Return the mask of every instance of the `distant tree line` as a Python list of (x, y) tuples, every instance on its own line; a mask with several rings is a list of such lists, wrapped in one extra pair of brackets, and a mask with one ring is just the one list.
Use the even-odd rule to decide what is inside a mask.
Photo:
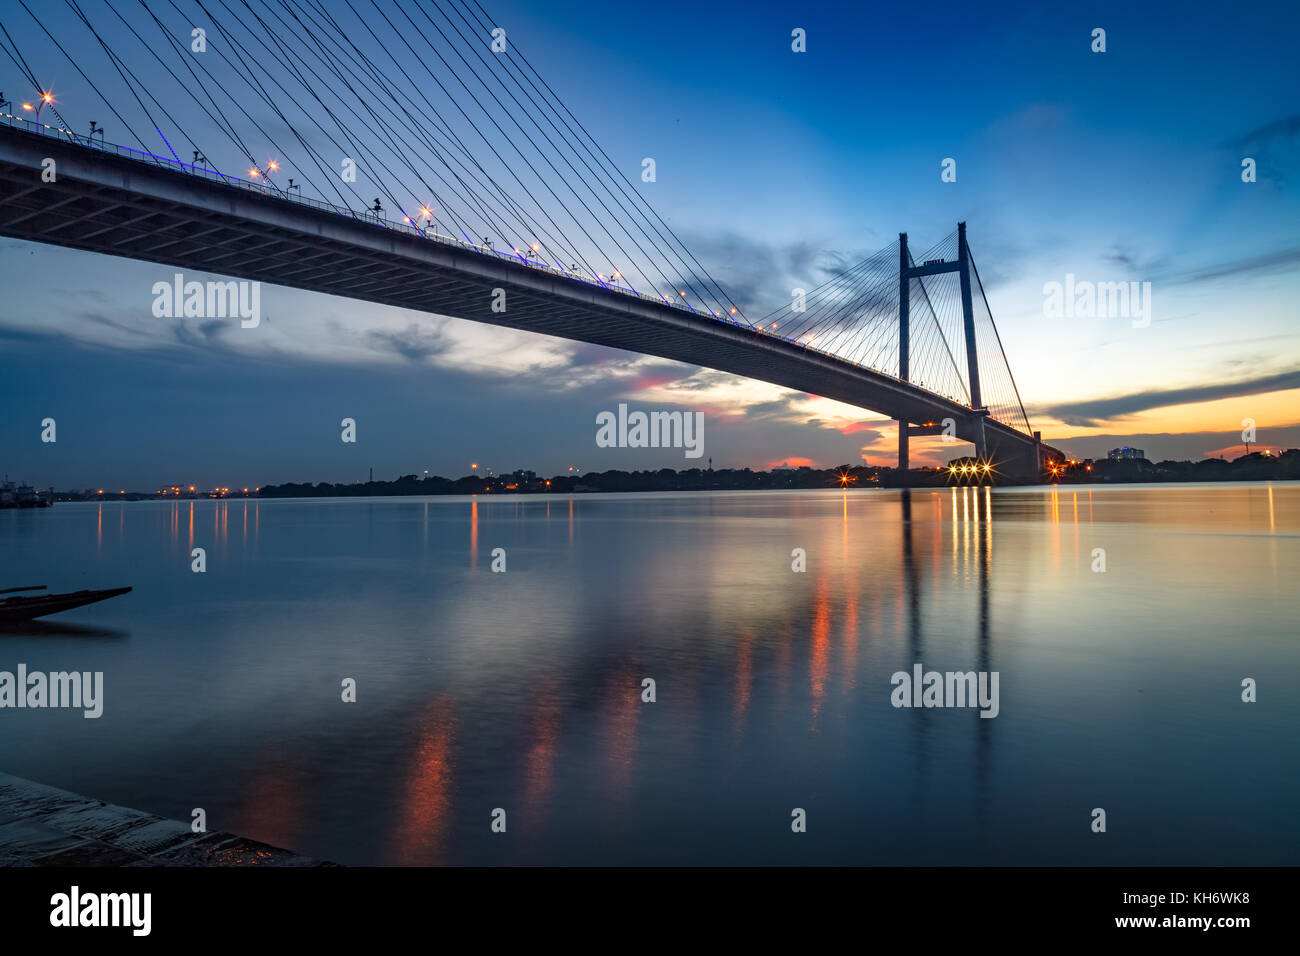
[[(261, 487), (261, 497), (359, 496), (516, 493), (548, 493), (715, 490), (765, 490), (840, 487), (842, 482), (852, 487), (890, 484), (898, 479), (896, 469), (846, 465), (821, 470), (808, 467), (757, 472), (751, 469), (687, 469), (679, 471), (669, 468), (640, 471), (615, 470), (559, 475), (546, 479), (522, 471), (505, 475), (483, 476), (471, 475), (455, 479), (433, 476), (404, 475), (395, 480), (351, 483), (291, 483)], [(928, 480), (937, 477), (932, 469), (925, 473)]]
[[(954, 483), (947, 468), (913, 469), (905, 476), (893, 468), (847, 464), (825, 469), (806, 467), (760, 471), (749, 469), (622, 470), (558, 475), (546, 480), (524, 469), (505, 475), (471, 475), (453, 479), (436, 476), (403, 475), (395, 480), (348, 483), (292, 483), (262, 486), (261, 498), (554, 493), (740, 490), (768, 490), (887, 487), (940, 487)], [(1231, 461), (1214, 458), (1197, 461), (1097, 460), (1068, 466), (1058, 480), (1064, 483), (1285, 480), (1300, 479), (1300, 450), (1292, 449), (1280, 455), (1253, 453)]]
[(1279, 454), (1256, 452), (1235, 459), (1209, 458), (1194, 462), (1167, 460), (1154, 463), (1146, 459), (1102, 459), (1091, 462), (1091, 468), (1082, 462), (1068, 466), (1059, 481), (1070, 483), (1117, 482), (1192, 482), (1217, 481), (1289, 480), (1300, 479), (1300, 449), (1291, 449)]

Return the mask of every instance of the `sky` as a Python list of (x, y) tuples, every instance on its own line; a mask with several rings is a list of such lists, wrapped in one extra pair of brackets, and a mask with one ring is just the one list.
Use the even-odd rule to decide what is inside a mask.
[[(1028, 418), (1052, 445), (1084, 458), (1120, 445), (1143, 447), (1152, 459), (1241, 455), (1243, 419), (1256, 422), (1258, 448), (1300, 447), (1300, 69), (1293, 48), (1300, 15), (1294, 4), (1264, 3), (1240, 11), (1213, 3), (1042, 5), (810, 5), (755, 3), (544, 6), (498, 2), (487, 9), (601, 147), (747, 315), (788, 307), (793, 288), (811, 289), (907, 231), (915, 251), (931, 247), (963, 220)], [(42, 487), (257, 486), (288, 481), (342, 481), (479, 470), (695, 467), (680, 450), (597, 448), (596, 415), (619, 406), (705, 412), (705, 455), (718, 467), (895, 462), (896, 425), (871, 412), (732, 375), (569, 341), (265, 284), (256, 335), (232, 322), (154, 317), (152, 286), (174, 268), (0, 238), (0, 471)], [(107, 97), (126, 119), (121, 122), (30, 17), (18, 8), (5, 24), (70, 126), (100, 120), (109, 141), (132, 144), (124, 127), (148, 126), (124, 85)], [(148, 51), (105, 12), (99, 35), (150, 83), (178, 121), (151, 116), (180, 156), (214, 139)], [(1045, 285), (1073, 281), (1150, 283), (1150, 319), (1048, 315)], [(63, 3), (42, 7), (43, 23), (102, 90), (115, 86), (113, 66)], [(204, 15), (230, 19), (218, 3), (179, 1), (168, 28), (187, 42), (187, 18), (223, 42)], [(17, 64), (0, 56), (0, 90), (17, 103), (38, 95)], [(915, 441), (912, 464), (938, 463), (970, 449)], [(437, 104), (448, 71), (438, 67), (417, 85)], [(273, 135), (288, 132), (265, 107), (247, 102)], [(357, 420), (357, 443), (339, 441), (342, 418)], [(57, 443), (41, 443), (41, 421), (57, 420)], [(112, 3), (143, 33), (134, 4)], [(644, 157), (655, 159), (655, 182), (641, 181)], [(1094, 28), (1105, 29), (1106, 52), (1092, 52)], [(806, 52), (791, 50), (794, 29), (806, 31)], [(1242, 182), (1243, 159), (1255, 160), (1255, 182)], [(941, 180), (944, 159), (955, 159), (956, 181)], [(343, 2), (326, 4), (343, 19), (353, 11)], [(416, 50), (429, 38), (401, 29)], [(166, 155), (161, 137), (145, 146)]]

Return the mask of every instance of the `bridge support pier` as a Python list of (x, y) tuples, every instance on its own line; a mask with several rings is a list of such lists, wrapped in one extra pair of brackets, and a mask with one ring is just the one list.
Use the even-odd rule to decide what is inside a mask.
[(966, 222), (958, 222), (958, 270), (963, 317), (964, 333), (967, 357), (969, 394), (972, 408), (978, 410), (983, 409), (975, 334), (969, 254), (966, 237)]
[[(899, 380), (905, 382), (910, 381), (910, 258), (907, 233), (899, 233)], [(898, 422), (899, 435), (898, 458), (898, 468), (901, 482), (910, 485), (908, 473), (910, 466), (909, 422), (900, 418)]]
[(975, 435), (974, 442), (976, 449), (976, 457), (983, 462), (989, 462), (989, 451), (984, 424), (988, 409), (979, 409), (973, 418)]
[(1013, 483), (1037, 483), (1042, 480), (1041, 447), (1038, 443), (1019, 440), (998, 440), (994, 438), (987, 442), (987, 456), (985, 460), (992, 462), (998, 480)]

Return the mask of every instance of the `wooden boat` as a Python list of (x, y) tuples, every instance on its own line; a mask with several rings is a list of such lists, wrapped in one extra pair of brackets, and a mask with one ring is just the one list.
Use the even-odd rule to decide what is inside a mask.
[[(84, 590), (62, 594), (52, 594), (12, 597), (0, 599), (0, 624), (26, 621), (111, 598), (132, 591), (131, 586), (111, 589)], [(0, 594), (10, 594), (16, 592), (45, 590), (46, 586), (31, 586), (0, 590)]]

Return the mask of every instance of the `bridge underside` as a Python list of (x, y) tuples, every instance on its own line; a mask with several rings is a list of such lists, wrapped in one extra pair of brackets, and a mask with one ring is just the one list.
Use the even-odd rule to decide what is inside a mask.
[[(518, 261), (416, 236), (310, 206), (10, 128), (0, 128), (0, 235), (292, 287), (599, 344), (721, 370), (830, 398), (904, 421), (922, 423), (954, 419), (958, 439), (976, 441), (982, 416), (963, 406), (886, 376), (781, 339), (668, 305), (568, 279)], [(1006, 426), (986, 419), (983, 424), (989, 455), (1007, 477), (1031, 482), (1042, 476), (1041, 456), (1061, 454)], [(42, 160), (56, 160), (57, 181), (42, 182)], [(506, 289), (506, 312), (492, 312), (493, 289)], [(153, 301), (141, 292), (142, 309)]]

